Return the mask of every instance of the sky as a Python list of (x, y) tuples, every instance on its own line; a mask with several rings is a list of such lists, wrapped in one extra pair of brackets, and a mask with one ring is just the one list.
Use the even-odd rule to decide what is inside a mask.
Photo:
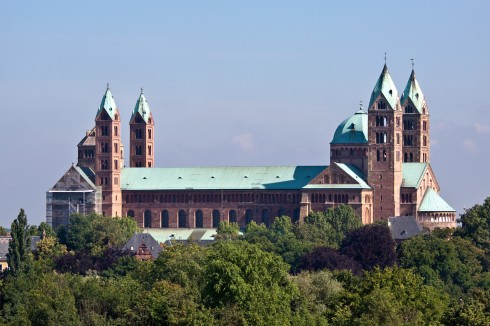
[(460, 213), (490, 196), (490, 42), (489, 1), (483, 1), (254, 1), (2, 1), (0, 16), (0, 106), (3, 118), (0, 130), (0, 169), (2, 173), (0, 192), (0, 225), (9, 227), (21, 208), (25, 209), (30, 225), (45, 221), (45, 195), (77, 158), (77, 144), (94, 123), (94, 118), (108, 82), (121, 115), (123, 140), (128, 147), (129, 118), (142, 86), (155, 120), (155, 164), (159, 167), (271, 165), (329, 165), (329, 144), (339, 123), (358, 110), (360, 101), (367, 103), (384, 63), (386, 52), (388, 69), (401, 95), (412, 69), (410, 58), (414, 59), (417, 78), (428, 103), (431, 121), (431, 161), (444, 199)]

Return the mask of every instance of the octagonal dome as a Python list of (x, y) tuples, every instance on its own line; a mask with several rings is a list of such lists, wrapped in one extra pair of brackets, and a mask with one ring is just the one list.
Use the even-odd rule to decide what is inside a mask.
[(331, 144), (368, 144), (368, 114), (361, 108), (353, 115), (345, 120), (338, 126), (336, 130)]

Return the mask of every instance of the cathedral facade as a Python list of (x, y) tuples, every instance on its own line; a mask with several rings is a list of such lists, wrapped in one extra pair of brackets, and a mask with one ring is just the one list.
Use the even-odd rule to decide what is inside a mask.
[(361, 108), (337, 127), (330, 145), (330, 166), (284, 166), (155, 168), (155, 125), (152, 112), (142, 91), (130, 118), (129, 168), (124, 165), (124, 147), (121, 141), (121, 124), (119, 111), (108, 86), (95, 117), (95, 125), (78, 144), (78, 160), (47, 193), (47, 220), (54, 228), (68, 223), (70, 214), (95, 212), (108, 216), (129, 216), (134, 218), (142, 228), (216, 228), (221, 221), (235, 222), (243, 226), (253, 221), (270, 225), (275, 217), (285, 215), (299, 222), (312, 211), (322, 211), (340, 204), (350, 205), (366, 224), (398, 216), (414, 216), (425, 228), (456, 227), (456, 211), (439, 196), (440, 188), (430, 164), (430, 123), (428, 107), (413, 70), (400, 97), (385, 64), (372, 92), (367, 110)]

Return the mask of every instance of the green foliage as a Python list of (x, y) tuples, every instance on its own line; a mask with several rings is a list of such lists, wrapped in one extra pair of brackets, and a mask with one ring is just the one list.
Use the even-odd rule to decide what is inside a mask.
[(27, 271), (31, 263), (30, 242), (29, 234), (28, 233), (29, 227), (27, 223), (27, 218), (23, 209), (20, 209), (18, 216), (12, 223), (11, 228), (11, 235), (12, 239), (9, 245), (9, 253), (7, 259), (8, 264), (11, 272), (15, 275)]
[(485, 260), (485, 256), (483, 251), (473, 245), (470, 241), (456, 237), (454, 237), (449, 240), (439, 238), (432, 235), (424, 235), (411, 238), (403, 242), (398, 248), (399, 263), (401, 267), (412, 268), (423, 277), (426, 283), (437, 287), (444, 288), (455, 296), (459, 296), (462, 292), (466, 292), (471, 288), (477, 286), (483, 275), (483, 270), (481, 262)]
[(250, 325), (287, 325), (291, 314), (290, 303), (295, 293), (294, 288), (287, 276), (288, 267), (278, 256), (261, 250), (258, 246), (239, 241), (240, 242), (219, 242), (212, 246), (208, 255), (204, 276), (203, 299), (206, 305), (213, 308), (235, 306), (243, 313), (243, 317)]
[(408, 270), (395, 267), (382, 270), (376, 269), (366, 274), (357, 285), (355, 289), (359, 295), (360, 300), (353, 305), (353, 323), (361, 325), (412, 325), (427, 324), (432, 325), (439, 324), (444, 312), (447, 307), (449, 302), (448, 297), (434, 287), (424, 285), (421, 277)]
[(60, 242), (66, 245), (68, 249), (77, 251), (88, 250), (95, 254), (99, 254), (103, 252), (105, 247), (122, 247), (133, 234), (140, 230), (133, 218), (125, 217), (109, 217), (93, 214), (86, 216), (75, 214), (70, 217), (70, 223), (67, 227), (63, 227), (58, 230), (58, 235)]
[(236, 223), (231, 222), (231, 223), (223, 221), (218, 226), (217, 230), (217, 234), (215, 238), (217, 240), (234, 240), (238, 238), (240, 229), (239, 225)]
[(461, 216), (462, 227), (455, 232), (456, 235), (469, 240), (474, 243), (478, 247), (486, 250), (490, 250), (490, 196), (484, 200), (483, 206), (478, 204), (467, 210)]
[(69, 279), (71, 277), (53, 273), (39, 274), (32, 272), (22, 274), (15, 277), (8, 278), (3, 289), (4, 295), (4, 304), (2, 312), (3, 317), (7, 323), (34, 325), (78, 325), (79, 321), (75, 305), (75, 300), (70, 288)]
[(7, 234), (7, 230), (2, 226), (0, 226), (0, 236), (6, 236)]
[(325, 212), (313, 212), (308, 216), (305, 219), (304, 223), (300, 224), (298, 230), (299, 238), (317, 245), (322, 245), (336, 248), (338, 247), (348, 231), (356, 229), (362, 226), (362, 222), (359, 216), (358, 217), (351, 206), (343, 205), (339, 205), (335, 207), (327, 209)]

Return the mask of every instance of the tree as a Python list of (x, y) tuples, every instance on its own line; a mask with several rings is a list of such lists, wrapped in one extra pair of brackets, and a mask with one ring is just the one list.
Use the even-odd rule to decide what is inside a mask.
[(361, 228), (350, 231), (342, 242), (340, 250), (339, 250), (341, 254), (348, 256), (360, 263), (362, 268), (365, 270), (370, 270), (377, 266), (382, 268), (395, 265), (396, 259), (396, 251), (395, 253), (396, 244), (388, 227), (387, 226), (374, 224), (375, 225), (366, 225)]
[(215, 308), (233, 306), (237, 307), (249, 325), (285, 325), (289, 324), (291, 313), (290, 307), (295, 291), (288, 277), (288, 267), (281, 258), (272, 253), (262, 251), (258, 246), (242, 241), (235, 242), (219, 242), (213, 245), (209, 250), (204, 276), (203, 301), (208, 307)]
[(471, 241), (478, 247), (486, 250), (490, 250), (490, 197), (487, 197), (482, 205), (478, 205), (478, 204), (467, 210), (462, 214), (460, 219), (462, 226), (454, 234)]
[(27, 223), (27, 218), (23, 209), (20, 209), (18, 216), (12, 223), (11, 228), (11, 236), (12, 238), (9, 245), (9, 253), (7, 259), (8, 264), (12, 274), (16, 275), (25, 271), (28, 269), (31, 261), (30, 244), (30, 240), (28, 233), (29, 226)]
[(402, 242), (398, 249), (398, 258), (400, 266), (407, 268), (412, 268), (419, 274), (424, 277), (425, 283), (431, 285), (443, 288), (448, 291), (457, 296), (475, 286), (484, 278), (482, 263), (486, 261), (484, 251), (474, 246), (470, 241), (456, 237), (454, 237), (448, 240), (439, 238), (432, 235), (424, 235), (422, 236), (417, 236)]
[(348, 232), (362, 226), (362, 222), (359, 216), (355, 212), (352, 207), (345, 205), (339, 205), (335, 207), (327, 209), (325, 212), (313, 212), (305, 218), (305, 222), (298, 226), (298, 236), (304, 240), (315, 244), (316, 245), (323, 245), (337, 248)]
[(354, 284), (350, 289), (359, 295), (360, 301), (354, 303), (352, 307), (353, 317), (352, 324), (367, 325), (416, 325), (423, 324), (430, 325), (439, 324), (444, 312), (448, 305), (449, 301), (447, 295), (431, 286), (423, 285), (423, 278), (409, 270), (394, 267), (382, 270), (378, 268), (366, 273), (359, 283)]
[(305, 270), (316, 271), (325, 269), (332, 270), (349, 270), (354, 274), (359, 275), (361, 271), (361, 265), (356, 261), (350, 257), (340, 254), (336, 249), (328, 247), (323, 246), (315, 248), (309, 253), (301, 257), (300, 262), (298, 268), (300, 270)]
[(224, 221), (219, 223), (217, 230), (217, 234), (215, 238), (217, 240), (234, 240), (238, 238), (240, 229), (238, 224), (233, 222), (229, 223)]
[(0, 236), (6, 236), (7, 234), (7, 230), (2, 226), (0, 226)]

